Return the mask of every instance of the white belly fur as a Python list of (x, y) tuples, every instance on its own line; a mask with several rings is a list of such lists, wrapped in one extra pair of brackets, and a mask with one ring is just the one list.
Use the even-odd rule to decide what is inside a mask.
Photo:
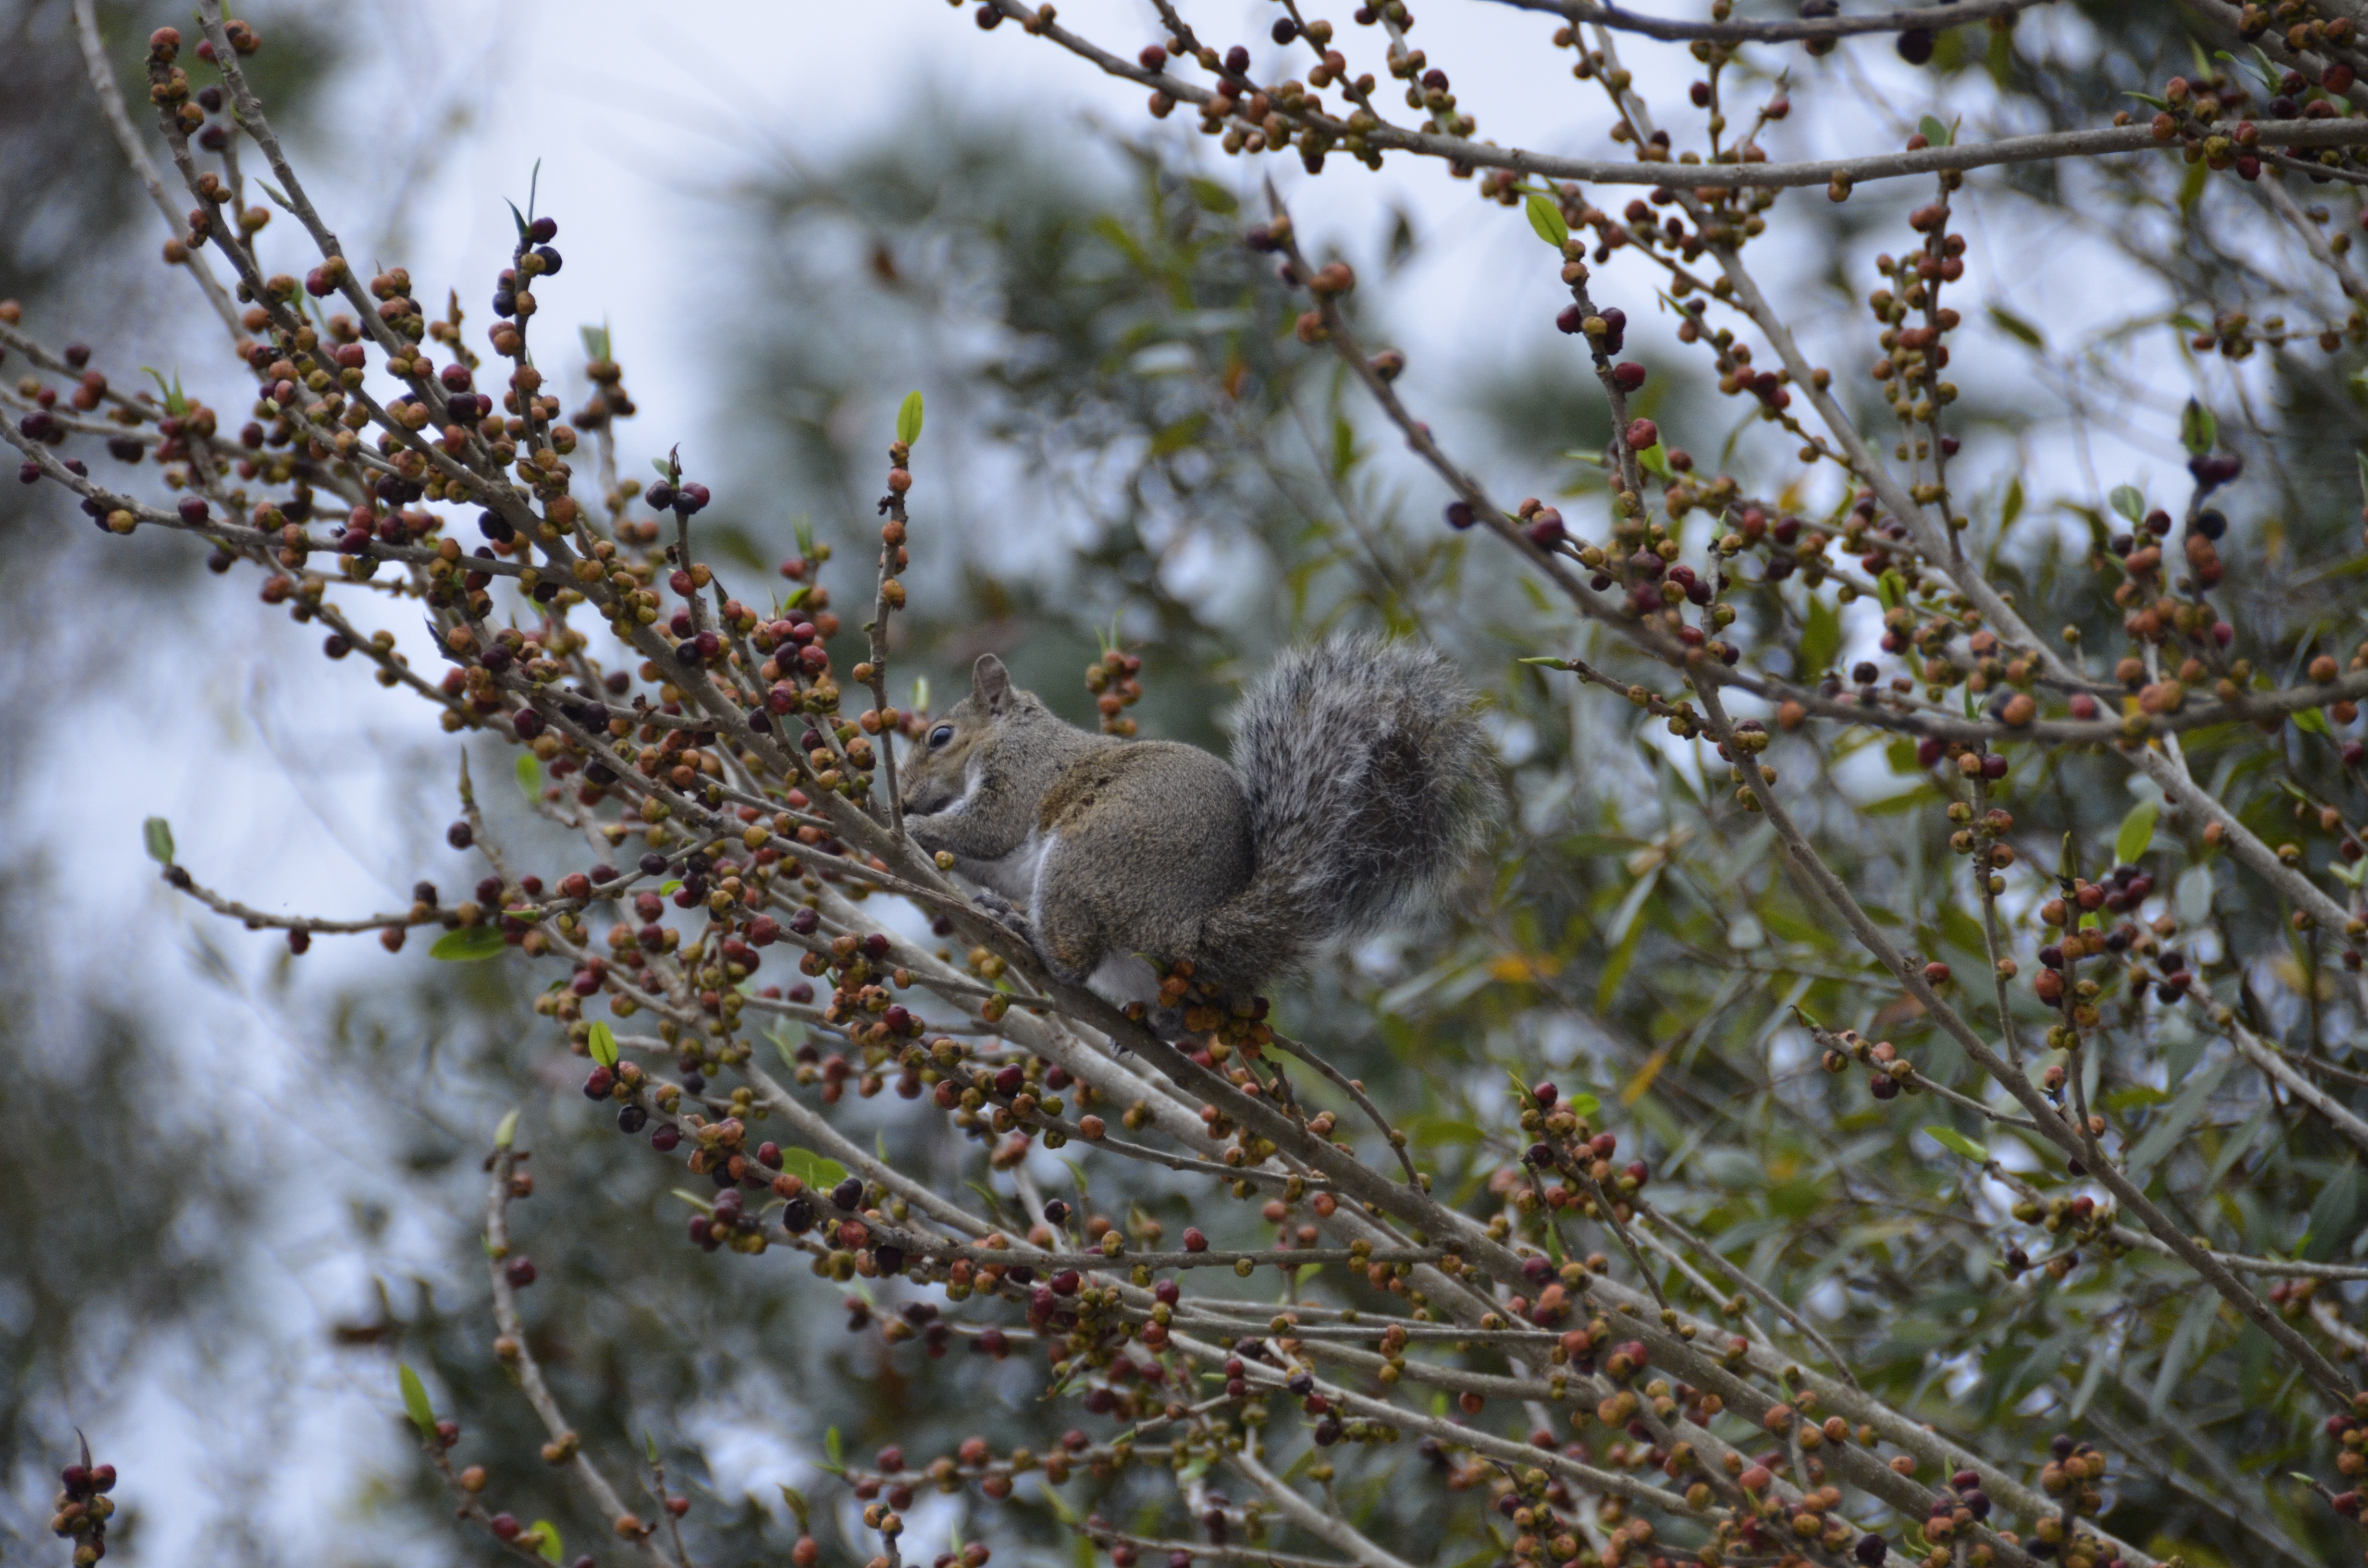
[(1035, 886), (1042, 860), (1053, 840), (1033, 833), (1017, 848), (993, 860), (961, 859), (955, 869), (967, 879), (996, 892), (1019, 908), (1029, 910), (1032, 918)]

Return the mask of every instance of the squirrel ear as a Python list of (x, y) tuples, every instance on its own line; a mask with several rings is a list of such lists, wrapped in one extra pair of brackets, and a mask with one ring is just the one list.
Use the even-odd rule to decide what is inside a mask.
[(988, 714), (1000, 714), (1010, 705), (1012, 687), (1008, 673), (1002, 662), (992, 653), (978, 657), (973, 668), (973, 702)]

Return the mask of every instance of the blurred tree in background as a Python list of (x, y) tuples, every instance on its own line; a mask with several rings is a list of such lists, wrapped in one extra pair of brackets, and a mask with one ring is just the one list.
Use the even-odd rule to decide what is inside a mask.
[[(908, 1547), (1066, 1561), (1091, 1538), (1128, 1561), (2351, 1561), (2360, 1382), (2359, 616), (2362, 343), (2350, 141), (2314, 182), (2215, 124), (2358, 125), (2345, 8), (1958, 7), (1966, 25), (1696, 51), (1697, 108), (1866, 158), (2135, 118), (2172, 150), (1786, 192), (1753, 263), (1782, 236), (1776, 304), (1898, 494), (1795, 449), (1833, 438), (1761, 324), (1707, 279), (1718, 225), (1755, 233), (1738, 201), (1458, 164), (1487, 221), (1569, 234), (1577, 325), (1494, 374), (1386, 382), (1497, 498), (1534, 503), (1441, 525), (1452, 487), (1406, 457), (1363, 376), (1393, 303), (1372, 278), (1323, 303), (1303, 286), (1332, 256), (1313, 223), (1279, 238), (1232, 164), (1194, 151), (1201, 83), (1239, 82), (1221, 141), (1271, 134), (1246, 99), (1297, 72), (1320, 87), (1297, 27), (1190, 75), (1148, 130), (1052, 136), (945, 112), (823, 167), (735, 190), (744, 285), (719, 318), (730, 481), (683, 518), (720, 580), (771, 625), (826, 551), (843, 626), (824, 639), (844, 669), (865, 657), (877, 482), (898, 398), (924, 388), (905, 612), (894, 618), (890, 703), (941, 711), (990, 651), (1062, 711), (1092, 723), (1106, 651), (1138, 659), (1145, 732), (1222, 748), (1226, 705), (1281, 647), (1338, 626), (1417, 634), (1447, 648), (1486, 693), (1513, 812), (1488, 872), (1427, 923), (1338, 954), (1275, 1000), (1275, 1016), (1406, 1134), (1433, 1199), (1548, 1266), (1497, 1278), (1492, 1325), (1398, 1345), (1406, 1301), (1369, 1275), (1185, 1284), (1262, 1303), (1241, 1332), (1266, 1341), (1276, 1381), (1301, 1369), (1408, 1412), (1402, 1442), (1327, 1442), (1301, 1390), (1272, 1393), (1267, 1466), (1313, 1518), (1180, 1443), (1169, 1462), (1109, 1460), (1113, 1435), (1212, 1400), (1238, 1437), (1216, 1358), (1054, 1380), (1011, 1308), (684, 1238), (704, 1184), (580, 1104), (592, 1023), (552, 965), (391, 960), (335, 1003), (269, 1001), (327, 1040), (323, 1119), (370, 1147), (346, 1243), (379, 1285), (338, 1307), (344, 1353), (416, 1369), (479, 1520), (551, 1521), (552, 1534), (450, 1540), (452, 1489), (427, 1464), (390, 1471), (346, 1544), (356, 1561), (525, 1552), (774, 1562), (810, 1535), (825, 1561), (862, 1562), (882, 1545), (865, 1503), (909, 1516)], [(0, 1011), (7, 1086), (28, 1134), (0, 1146), (5, 1450), (28, 1555), (63, 1415), (107, 1403), (105, 1364), (135, 1324), (235, 1339), (270, 1181), (151, 1021), (40, 985)], [(1316, 1244), (1308, 1208), (1073, 1144), (1015, 1171), (803, 1014), (746, 1012), (732, 1039), (883, 1166), (1019, 1238), (1059, 1199), (1141, 1251)], [(515, 874), (586, 869), (552, 755), (510, 790), (515, 700), (459, 712), (501, 869), (417, 846), (442, 877), (418, 937), (544, 895)], [(130, 196), (103, 182), (0, 185), (1, 291), (46, 343), (124, 285), (57, 258), (117, 244), (144, 252)], [(115, 167), (61, 7), (21, 7), (10, 140)], [(522, 1344), (497, 1338), (483, 1252), (489, 1128), (518, 1103), (535, 1199), (510, 1210), (531, 1261)], [(2011, 282), (2012, 246), (2093, 246), (2126, 285), (2102, 306), (2039, 310), (1993, 288), (1904, 312), (1959, 256)], [(648, 1460), (688, 1500), (679, 1544), (637, 1487), (625, 1502), (660, 1528), (621, 1545), (516, 1381), (522, 1353), (612, 1483)], [(185, 540), (119, 545), (64, 526), (78, 518), (51, 483), (10, 497), (12, 563), (73, 541), (151, 574), (125, 591), (204, 594)], [(1652, 642), (1666, 554), (1708, 582), (1732, 622), (1682, 624), (1737, 649), (1730, 777), (1702, 661)], [(659, 540), (646, 489), (591, 477), (606, 421), (581, 429), (575, 494), (629, 560)], [(1989, 80), (1984, 123), (1921, 125), (1878, 51), (1960, 85)], [(1595, 1199), (1535, 1149), (1558, 1102), (1619, 1145)], [(1873, 962), (1760, 803), (1772, 795), (1906, 968)], [(2073, 1119), (2101, 1119), (2081, 1154), (1971, 1055), (1955, 1019)], [(2086, 464), (2103, 429), (2199, 482), (2149, 494)], [(792, 1498), (725, 1486), (750, 1450), (848, 1472)], [(1407, 68), (1411, 108), (1447, 138), (1506, 113)], [(627, 1044), (723, 1114), (742, 1062)], [(274, 20), (274, 116), (331, 63), (326, 47)], [(1383, 1177), (1390, 1148), (1346, 1094), (1292, 1070)], [(348, 497), (322, 472), (310, 569), (332, 578)], [(1685, 1357), (1734, 1358), (1759, 1403), (1706, 1405)], [(1320, 42), (1406, 62), (1404, 6)], [(452, 1261), (415, 1275), (397, 1233), (426, 1214)], [(444, 626), (534, 625), (541, 610), (444, 606)], [(1582, 27), (1578, 91), (1627, 90)], [(650, 408), (616, 437), (632, 454), (685, 434)], [(1431, 66), (1456, 69), (1452, 13), (1423, 12)], [(2251, 1317), (2174, 1247), (2200, 1245), (2248, 1293)], [(6, 688), (36, 723), (29, 621)], [(1570, 1465), (1538, 1476), (1444, 1423)], [(872, 916), (917, 954), (931, 912)], [(1042, 1465), (1075, 1430), (1077, 1480), (1056, 1492)], [(224, 554), (297, 570), (207, 519)], [(1593, 1306), (1556, 1319), (1543, 1297), (1591, 1281)], [(2192, 795), (2167, 789), (2140, 755), (2178, 758)], [(1924, 506), (1963, 521), (1933, 539), (1901, 519)], [(1642, 104), (1622, 100), (1625, 139), (1650, 141)]]

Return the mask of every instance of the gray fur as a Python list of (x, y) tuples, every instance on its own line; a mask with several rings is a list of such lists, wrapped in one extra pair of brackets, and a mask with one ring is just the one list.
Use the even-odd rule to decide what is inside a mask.
[(933, 723), (905, 764), (905, 808), (913, 835), (926, 849), (952, 851), (958, 870), (1020, 906), (1032, 946), (1062, 977), (1082, 983), (1113, 958), (1139, 952), (1166, 961), (1187, 960), (1227, 998), (1246, 998), (1273, 976), (1302, 967), (1325, 940), (1370, 933), (1436, 898), (1486, 838), (1496, 804), (1491, 755), (1467, 690), (1435, 650), (1362, 637), (1340, 637), (1288, 653), (1242, 699), (1232, 767), (1198, 748), (1163, 741), (1123, 743), (1066, 725), (1031, 694), (1017, 690), (992, 654), (979, 660), (972, 695)]
[(1202, 940), (1230, 971), (1258, 979), (1300, 968), (1324, 941), (1371, 934), (1437, 899), (1487, 838), (1497, 801), (1492, 751), (1474, 712), (1474, 698), (1442, 655), (1429, 646), (1361, 636), (1339, 636), (1290, 651), (1246, 694), (1238, 710), (1234, 746), (1236, 765), (1247, 781), (1259, 869), (1245, 893), (1211, 914)]

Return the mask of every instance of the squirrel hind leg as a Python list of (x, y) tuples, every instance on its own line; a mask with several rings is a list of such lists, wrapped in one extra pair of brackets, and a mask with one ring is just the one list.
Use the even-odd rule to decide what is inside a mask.
[(1064, 902), (1037, 899), (1030, 944), (1055, 976), (1070, 984), (1091, 985), (1108, 961), (1122, 956), (1113, 952), (1098, 926), (1086, 912)]

